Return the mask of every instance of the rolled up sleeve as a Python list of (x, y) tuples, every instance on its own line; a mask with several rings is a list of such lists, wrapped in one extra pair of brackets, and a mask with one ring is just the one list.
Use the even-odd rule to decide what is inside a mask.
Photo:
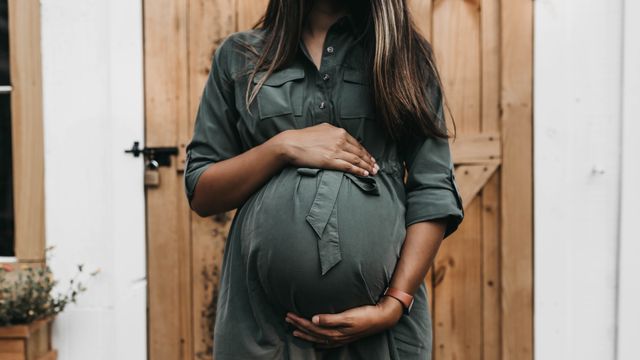
[[(405, 184), (406, 196), (406, 226), (423, 221), (445, 218), (446, 222), (445, 239), (458, 228), (464, 217), (463, 205), (454, 174), (454, 168), (449, 143), (447, 139), (432, 137), (422, 137), (404, 143), (405, 164), (407, 169), (407, 179)], [(442, 125), (444, 121), (441, 100), (435, 103), (440, 104), (438, 114)]]
[(235, 106), (233, 81), (229, 71), (229, 53), (230, 39), (226, 38), (215, 51), (212, 61), (210, 72), (204, 87), (196, 115), (192, 138), (186, 148), (186, 159), (184, 175), (184, 189), (191, 208), (191, 204), (197, 182), (204, 171), (210, 166), (217, 162), (236, 156), (242, 152), (242, 147), (236, 124), (238, 116)]

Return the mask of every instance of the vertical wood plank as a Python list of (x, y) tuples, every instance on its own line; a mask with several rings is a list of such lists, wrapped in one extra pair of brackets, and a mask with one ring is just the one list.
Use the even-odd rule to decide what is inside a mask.
[[(481, 193), (482, 210), (482, 247), (483, 251), (482, 270), (483, 277), (482, 281), (483, 341), (483, 360), (502, 359), (501, 348), (502, 335), (501, 322), (500, 239), (500, 172), (499, 168), (485, 185)], [(482, 131), (500, 131), (500, 42), (501, 38), (500, 29), (500, 0), (482, 0), (481, 21), (482, 66)]]
[(482, 359), (482, 313), (481, 308), (482, 280), (482, 249), (481, 238), (482, 230), (481, 203), (479, 197), (475, 197), (465, 209), (465, 224), (458, 229), (456, 233), (445, 239), (436, 258), (435, 265), (436, 278), (443, 278), (435, 287), (435, 304), (434, 343), (435, 358), (439, 360), (447, 359), (463, 359), (467, 360)]
[[(423, 36), (430, 41), (431, 37), (432, 17), (432, 0), (409, 0), (408, 3), (409, 10), (416, 26)], [(434, 266), (432, 265), (425, 277), (425, 283), (427, 290), (427, 295), (430, 307), (432, 322), (435, 321), (435, 299), (434, 295), (435, 289), (435, 275)]]
[(45, 244), (44, 181), (44, 142), (43, 133), (41, 47), (40, 4), (39, 0), (9, 0), (8, 5), (9, 23), (10, 73), (13, 90), (11, 94), (13, 170), (13, 184), (15, 227), (15, 255), (21, 261), (43, 261)]
[(432, 12), (433, 0), (408, 0), (407, 3), (414, 22), (420, 32), (427, 40), (431, 41), (432, 35)]
[[(219, 279), (216, 275), (216, 271), (221, 265), (225, 239), (231, 222), (229, 221), (236, 212), (231, 210), (226, 217), (202, 218), (190, 211), (191, 227), (192, 257), (193, 262), (191, 268), (193, 283), (193, 338), (194, 356), (198, 359), (210, 359), (213, 343), (212, 323), (213, 318), (210, 312), (215, 305), (214, 295)], [(189, 119), (183, 123), (189, 124), (182, 145), (188, 141), (192, 134), (196, 113), (205, 83), (210, 71), (212, 55), (221, 40), (236, 29), (236, 0), (217, 0), (213, 1), (197, 0), (190, 0), (189, 14), (189, 80), (190, 84), (189, 99)]]
[(500, 49), (501, 40), (500, 25), (500, 0), (482, 0), (482, 5), (481, 18), (482, 72), (482, 131), (500, 131), (500, 96), (501, 62), (500, 58), (501, 54)]
[[(193, 359), (192, 348), (191, 254), (187, 205), (182, 186), (182, 178), (176, 170), (178, 165), (176, 161), (172, 161), (172, 167), (160, 167), (161, 187), (147, 189), (148, 280), (149, 296), (149, 355), (151, 359)], [(179, 146), (181, 124), (189, 118), (188, 99), (187, 42), (188, 0), (144, 0), (145, 66), (145, 90), (146, 146)]]
[(235, 0), (238, 1), (237, 24), (239, 31), (246, 30), (252, 27), (254, 24), (264, 13), (268, 4), (269, 0)]
[[(482, 353), (482, 305), (482, 213), (481, 202), (477, 196), (465, 209), (465, 220), (460, 229), (443, 243), (436, 260), (436, 274), (444, 272), (443, 280), (435, 287), (435, 321), (434, 350), (436, 359), (482, 359)], [(481, 110), (482, 104), (481, 89), (482, 69), (480, 0), (470, 1), (440, 0), (433, 3), (433, 31), (432, 35), (437, 65), (442, 75), (445, 97), (455, 120), (458, 133), (475, 133), (481, 130)], [(449, 121), (449, 129), (453, 127)]]
[[(433, 42), (436, 58), (436, 63), (442, 75), (445, 95), (456, 122), (457, 129), (464, 133), (480, 132), (481, 128), (481, 73), (480, 10), (479, 0), (462, 1), (454, 0), (441, 0), (434, 3), (433, 12)], [(450, 121), (448, 128), (452, 128)]]
[(503, 359), (529, 360), (533, 358), (532, 350), (533, 340), (532, 278), (533, 274), (532, 243), (532, 84), (533, 24), (532, 1), (528, 0), (503, 1), (501, 5), (502, 81), (501, 85), (503, 161), (502, 167), (501, 228), (501, 245), (503, 301), (502, 323), (503, 333)]
[(502, 315), (501, 309), (500, 262), (500, 191), (500, 174), (499, 170), (493, 174), (484, 187), (481, 194), (482, 212), (482, 255), (483, 259), (482, 274), (482, 310), (483, 324), (482, 328), (483, 340), (483, 360), (502, 359), (501, 349), (502, 333), (501, 323)]

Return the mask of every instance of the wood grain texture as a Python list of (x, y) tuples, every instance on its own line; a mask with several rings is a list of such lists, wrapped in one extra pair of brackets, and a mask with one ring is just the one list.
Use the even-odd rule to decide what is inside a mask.
[(237, 23), (237, 30), (241, 31), (249, 29), (255, 24), (264, 13), (268, 4), (269, 0), (235, 0), (238, 2)]
[(16, 360), (55, 360), (57, 357), (57, 352), (51, 348), (51, 324), (53, 317), (37, 320), (29, 324), (0, 327), (0, 359), (5, 360), (15, 359)]
[(452, 156), (456, 165), (468, 164), (491, 163), (499, 164), (500, 162), (502, 148), (501, 145), (501, 135), (499, 131), (466, 134), (458, 134), (454, 141), (450, 141)]
[[(417, 28), (418, 28), (422, 35), (430, 41), (432, 33), (432, 8), (433, 0), (409, 0), (407, 3), (413, 20)], [(435, 295), (436, 273), (432, 264), (425, 277), (425, 283), (427, 290), (427, 297), (429, 302), (432, 318), (436, 308), (435, 300), (436, 302)]]
[(43, 261), (45, 256), (44, 169), (43, 107), (42, 88), (40, 2), (36, 0), (10, 0), (8, 4), (9, 12), (9, 33), (10, 73), (13, 90), (11, 94), (14, 205), (15, 225), (15, 255), (21, 261)]
[[(482, 353), (485, 360), (502, 359), (502, 334), (500, 246), (500, 203), (501, 185), (500, 180), (501, 170), (499, 167), (484, 185), (481, 193), (482, 213), (482, 280), (483, 344)], [(481, 0), (482, 90), (482, 133), (496, 134), (497, 139), (501, 139), (500, 110), (500, 87), (501, 53), (500, 0)], [(500, 152), (498, 158), (502, 159), (502, 145), (499, 140), (498, 148)]]
[(433, 0), (408, 0), (407, 3), (410, 13), (415, 24), (422, 35), (430, 42), (432, 38), (432, 14)]
[[(177, 163), (173, 160), (172, 167), (160, 167), (161, 187), (148, 188), (146, 192), (147, 202), (149, 337), (149, 355), (151, 359), (193, 359), (192, 334), (192, 300), (191, 251), (189, 215), (181, 179), (176, 170)], [(181, 124), (189, 120), (188, 100), (188, 49), (187, 44), (188, 0), (144, 0), (145, 88), (146, 146), (178, 146)]]
[[(458, 131), (467, 134), (481, 131), (481, 70), (480, 13), (479, 5), (473, 1), (441, 0), (434, 3), (433, 10), (433, 43), (436, 59), (436, 63), (442, 76), (445, 98), (452, 112)], [(448, 119), (448, 127), (453, 128), (450, 117)]]
[(465, 225), (460, 227), (455, 234), (444, 240), (441, 246), (435, 261), (435, 271), (442, 280), (438, 282), (435, 288), (434, 338), (434, 355), (436, 360), (447, 359), (461, 359), (470, 360), (482, 358), (482, 316), (481, 305), (482, 281), (482, 241), (481, 203), (478, 196), (465, 209), (466, 216)]
[(503, 359), (529, 360), (533, 358), (533, 301), (532, 297), (533, 275), (533, 246), (532, 154), (532, 88), (533, 24), (532, 1), (528, 0), (502, 1), (501, 8), (501, 92), (502, 114), (501, 118), (503, 149), (501, 207), (501, 253), (502, 301)]
[[(224, 216), (201, 218), (187, 208), (186, 210), (190, 215), (190, 222), (192, 250), (192, 261), (191, 268), (193, 283), (193, 352), (196, 359), (210, 359), (213, 343), (212, 322), (214, 318), (211, 312), (215, 303), (216, 290), (219, 280), (219, 270), (221, 266), (224, 246), (230, 224), (235, 211), (230, 212)], [(186, 132), (181, 132), (181, 151), (192, 135), (195, 117), (205, 83), (210, 72), (213, 53), (223, 38), (236, 30), (237, 4), (235, 0), (217, 0), (213, 1), (191, 0), (189, 11), (189, 92), (189, 119), (182, 124), (187, 124)]]
[(499, 165), (495, 163), (494, 164), (488, 163), (489, 164), (473, 165), (464, 165), (458, 166), (455, 170), (455, 175), (463, 202), (463, 207), (466, 209), (469, 204), (473, 202), (473, 200), (483, 189), (489, 179), (496, 171)]
[[(466, 200), (464, 224), (449, 238), (442, 245), (436, 258), (436, 273), (444, 272), (443, 279), (435, 288), (435, 320), (434, 353), (435, 359), (482, 359), (482, 305), (482, 204), (478, 197)], [(481, 132), (481, 108), (482, 104), (481, 89), (481, 23), (479, 2), (474, 1), (439, 0), (433, 4), (433, 44), (436, 56), (436, 62), (441, 74), (444, 88), (445, 97), (456, 123), (456, 134), (472, 134)], [(462, 192), (478, 193), (468, 187), (475, 182), (471, 180), (468, 186), (460, 186)], [(449, 117), (449, 128), (453, 128)]]
[(500, 257), (500, 170), (493, 173), (482, 189), (480, 200), (482, 204), (482, 312), (483, 319), (482, 338), (482, 352), (484, 360), (502, 359), (502, 325)]

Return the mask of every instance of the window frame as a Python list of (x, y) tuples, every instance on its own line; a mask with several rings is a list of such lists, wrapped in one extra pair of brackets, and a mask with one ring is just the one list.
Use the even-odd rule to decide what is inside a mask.
[(34, 262), (41, 263), (45, 261), (45, 209), (44, 186), (44, 152), (41, 43), (40, 0), (8, 0), (9, 50), (11, 97), (13, 195), (15, 232), (14, 239), (14, 257), (0, 257), (0, 263), (30, 263)]

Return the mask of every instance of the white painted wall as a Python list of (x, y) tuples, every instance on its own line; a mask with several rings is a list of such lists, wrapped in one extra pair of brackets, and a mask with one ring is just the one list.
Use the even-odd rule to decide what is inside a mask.
[(142, 22), (141, 1), (123, 0), (41, 0), (45, 146), (46, 233), (48, 245), (57, 246), (51, 263), (54, 273), (65, 282), (75, 271), (75, 264), (83, 263), (90, 269), (101, 267), (101, 273), (88, 284), (88, 292), (81, 294), (78, 305), (71, 305), (54, 323), (54, 345), (61, 360), (111, 359), (146, 359), (146, 284), (144, 195), (141, 169), (142, 161), (122, 152), (136, 140), (143, 142), (143, 97)]
[[(535, 254), (534, 296), (535, 332), (535, 359), (631, 360), (640, 359), (640, 328), (638, 280), (639, 233), (637, 227), (640, 216), (638, 157), (640, 150), (637, 140), (640, 136), (638, 102), (638, 43), (639, 30), (636, 20), (640, 14), (637, 0), (543, 0), (535, 2), (534, 180)], [(625, 25), (624, 9), (628, 13)], [(619, 262), (619, 244), (622, 248)]]

